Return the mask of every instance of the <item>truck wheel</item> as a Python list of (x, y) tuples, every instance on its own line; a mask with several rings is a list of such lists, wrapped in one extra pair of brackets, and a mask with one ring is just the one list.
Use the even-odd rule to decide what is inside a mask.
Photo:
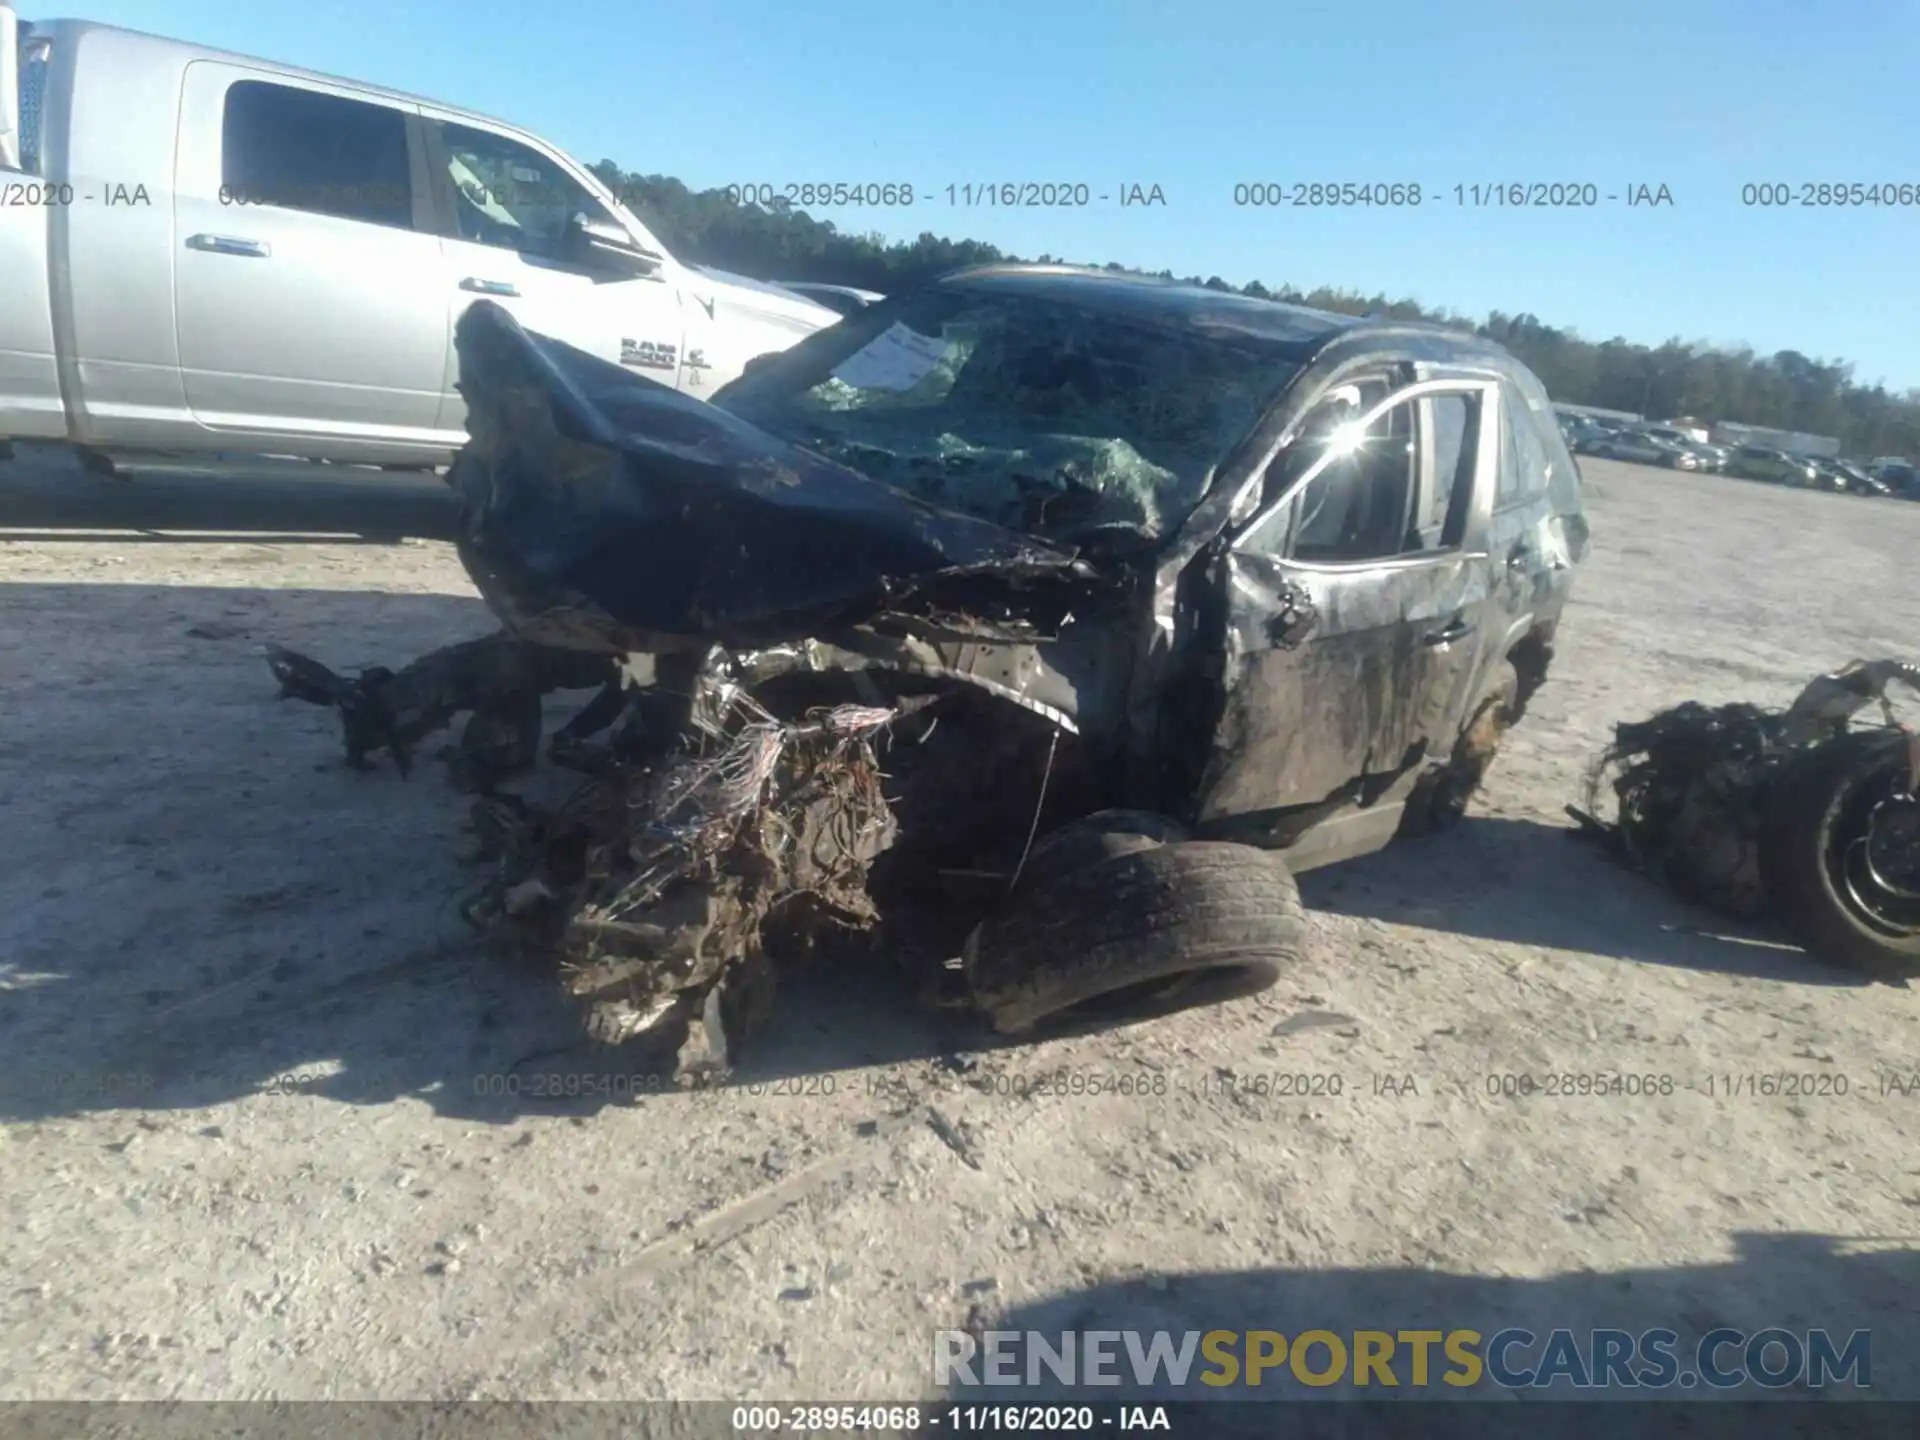
[(1500, 742), (1515, 721), (1520, 687), (1518, 672), (1511, 661), (1501, 661), (1491, 683), (1457, 741), (1447, 762), (1424, 779), (1409, 797), (1398, 834), (1408, 838), (1445, 829), (1462, 819), (1474, 794), (1478, 791), (1496, 756)]
[[(1278, 855), (1249, 845), (1175, 840), (1112, 830), (1095, 845), (1076, 838), (1024, 881), (1005, 907), (978, 927), (968, 942), (963, 973), (971, 1001), (1002, 1034), (1026, 1032), (1042, 1021), (1120, 1023), (1248, 996), (1269, 988), (1304, 951), (1305, 921), (1297, 886)], [(1090, 855), (1103, 844), (1117, 853)]]
[(1801, 754), (1774, 782), (1766, 799), (1760, 839), (1760, 868), (1774, 909), (1811, 953), (1880, 979), (1901, 980), (1920, 975), (1920, 803), (1907, 793), (1908, 743), (1900, 732), (1864, 730), (1847, 734)]

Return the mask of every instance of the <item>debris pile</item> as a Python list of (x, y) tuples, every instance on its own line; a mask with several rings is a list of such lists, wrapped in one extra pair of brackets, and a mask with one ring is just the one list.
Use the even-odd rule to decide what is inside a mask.
[[(1778, 779), (1801, 755), (1847, 734), (1856, 714), (1878, 701), (1888, 726), (1898, 728), (1886, 691), (1893, 680), (1920, 690), (1920, 669), (1898, 660), (1858, 661), (1814, 679), (1786, 709), (1768, 709), (1745, 702), (1713, 706), (1687, 701), (1640, 721), (1617, 724), (1614, 741), (1589, 769), (1584, 808), (1567, 807), (1585, 831), (1605, 840), (1620, 858), (1686, 897), (1737, 918), (1754, 918), (1770, 908), (1763, 858), (1770, 821), (1768, 803)], [(1613, 795), (1613, 818), (1602, 816), (1603, 791)]]
[[(1690, 700), (1641, 721), (1617, 724), (1613, 744), (1597, 759), (1587, 778), (1584, 812), (1575, 811), (1576, 819), (1602, 827), (1624, 860), (1685, 897), (1738, 917), (1756, 916), (1765, 904), (1758, 856), (1764, 786), (1793, 750), (1785, 741), (1785, 714), (1741, 702), (1712, 708)], [(1616, 809), (1611, 825), (1598, 820), (1603, 787), (1612, 791)]]
[[(757, 1028), (771, 1010), (775, 964), (823, 949), (871, 951), (884, 923), (888, 948), (910, 958), (949, 960), (983, 909), (1006, 894), (1045, 811), (1056, 819), (1097, 807), (1083, 755), (1050, 720), (968, 686), (795, 670), (772, 676), (783, 656), (713, 647), (703, 654), (657, 658), (653, 683), (627, 688), (605, 658), (544, 648), (503, 633), (434, 650), (397, 672), (376, 666), (349, 678), (289, 649), (267, 652), (283, 695), (337, 710), (351, 764), (386, 749), (404, 774), (416, 745), (463, 712), (472, 712), (458, 743), (442, 752), (455, 785), (478, 792), (472, 824), (490, 876), (463, 909), (478, 930), (557, 967), (564, 991), (583, 1004), (588, 1035), (609, 1045), (642, 1038), (677, 1051), (676, 1076), (686, 1085), (724, 1078), (739, 1040)], [(499, 783), (534, 767), (547, 692), (603, 687), (552, 739), (551, 759), (585, 777), (560, 805), (545, 809)], [(953, 977), (934, 964), (925, 998), (944, 1004)]]
[(515, 843), (502, 847), (495, 878), (469, 914), (482, 925), (507, 924), (558, 960), (566, 992), (586, 1002), (589, 1034), (610, 1045), (678, 1025), (685, 1033), (677, 1070), (684, 1081), (719, 1077), (729, 1068), (728, 1034), (753, 1028), (771, 1002), (773, 952), (784, 946), (809, 947), (826, 932), (868, 932), (880, 918), (865, 886), (869, 865), (894, 839), (895, 825), (882, 791), (874, 740), (902, 711), (893, 707), (839, 705), (786, 724), (736, 689), (718, 714), (696, 715), (685, 746), (654, 764), (612, 763), (550, 817), (522, 810)]
[(369, 667), (351, 679), (304, 655), (275, 645), (265, 652), (281, 696), (335, 709), (340, 714), (348, 764), (363, 769), (369, 756), (385, 749), (402, 775), (409, 773), (414, 747), (463, 712), (470, 712), (453, 766), (453, 779), (467, 788), (485, 790), (494, 779), (534, 764), (541, 730), (541, 698), (552, 691), (600, 687), (603, 693), (562, 732), (562, 744), (612, 720), (621, 706), (615, 661), (605, 655), (525, 643), (504, 630), (488, 636), (435, 649), (396, 672), (382, 666)]

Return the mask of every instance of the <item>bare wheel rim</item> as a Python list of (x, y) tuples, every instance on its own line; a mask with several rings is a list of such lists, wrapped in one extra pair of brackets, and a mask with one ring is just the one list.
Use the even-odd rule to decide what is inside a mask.
[(1894, 775), (1880, 775), (1861, 782), (1836, 797), (1824, 838), (1822, 862), (1835, 895), (1864, 927), (1891, 938), (1906, 939), (1920, 934), (1920, 801), (1905, 793)]

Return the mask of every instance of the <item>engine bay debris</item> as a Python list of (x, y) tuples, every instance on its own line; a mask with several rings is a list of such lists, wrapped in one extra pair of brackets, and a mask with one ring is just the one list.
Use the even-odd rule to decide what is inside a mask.
[(534, 763), (543, 694), (605, 682), (605, 657), (533, 647), (502, 634), (435, 650), (397, 673), (377, 668), (350, 680), (295, 652), (274, 649), (268, 659), (287, 696), (337, 708), (351, 764), (384, 747), (400, 762), (423, 736), (466, 709), (473, 715), (448, 757), (453, 780), (479, 792), (470, 819), (488, 873), (462, 911), (483, 934), (557, 965), (564, 991), (583, 1005), (588, 1036), (609, 1046), (654, 1036), (672, 1048), (681, 1084), (724, 1078), (738, 1043), (770, 1013), (776, 961), (804, 960), (821, 949), (870, 952), (886, 917), (890, 944), (929, 963), (921, 978), (934, 1003), (961, 1004), (939, 964), (1018, 873), (1014, 837), (1030, 837), (1044, 816), (1096, 809), (1096, 793), (1061, 753), (1062, 731), (1042, 716), (967, 686), (918, 686), (912, 678), (775, 670), (772, 657), (713, 649), (693, 663), (671, 656), (653, 686), (604, 688), (550, 741), (550, 757), (585, 776), (563, 803), (546, 809), (498, 785)]

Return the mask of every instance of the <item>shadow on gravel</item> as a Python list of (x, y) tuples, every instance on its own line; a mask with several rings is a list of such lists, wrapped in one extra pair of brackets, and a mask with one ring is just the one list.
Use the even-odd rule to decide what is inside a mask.
[(1754, 978), (1813, 985), (1860, 986), (1869, 982), (1809, 956), (1780, 934), (1764, 927), (1745, 927), (1682, 900), (1615, 862), (1569, 827), (1509, 816), (1470, 815), (1446, 834), (1398, 843), (1374, 857), (1301, 876), (1302, 896), (1313, 909), (1492, 940)]
[[(957, 1403), (1240, 1401), (1207, 1416), (1205, 1433), (1227, 1435), (1344, 1434), (1359, 1436), (1450, 1434), (1571, 1435), (1797, 1433), (1774, 1425), (1786, 1416), (1771, 1406), (1718, 1411), (1728, 1400), (1920, 1400), (1920, 1378), (1905, 1361), (1920, 1344), (1920, 1315), (1911, 1302), (1920, 1278), (1920, 1250), (1893, 1247), (1912, 1237), (1854, 1240), (1815, 1234), (1737, 1233), (1729, 1262), (1609, 1271), (1586, 1270), (1537, 1278), (1446, 1274), (1415, 1268), (1288, 1270), (1144, 1275), (976, 1315), (975, 1333), (1038, 1331), (1056, 1351), (1063, 1331), (1139, 1331), (1142, 1349), (1160, 1329), (1177, 1348), (1186, 1332), (1268, 1330), (1292, 1340), (1306, 1330), (1329, 1331), (1345, 1340), (1349, 1361), (1333, 1385), (1303, 1386), (1284, 1361), (1249, 1386), (1243, 1369), (1228, 1386), (1199, 1384), (1200, 1375), (1222, 1371), (1197, 1352), (1185, 1386), (1169, 1387), (1163, 1370), (1147, 1385), (1136, 1384), (1124, 1340), (1110, 1341), (1120, 1385), (1068, 1387), (1039, 1367), (1037, 1386), (988, 1385), (983, 1368), (948, 1375), (947, 1397)], [(1578, 1393), (1569, 1380), (1518, 1390), (1494, 1384), (1494, 1366), (1516, 1381), (1537, 1369), (1553, 1330), (1573, 1333), (1576, 1377), (1594, 1354), (1589, 1332), (1670, 1330), (1673, 1383)], [(1844, 1365), (1822, 1390), (1809, 1386), (1810, 1365), (1779, 1387), (1709, 1388), (1698, 1365), (1701, 1339), (1721, 1327), (1744, 1332), (1742, 1343), (1717, 1346), (1707, 1358), (1721, 1376), (1743, 1368), (1744, 1338), (1775, 1327), (1793, 1333), (1806, 1356), (1809, 1332), (1824, 1330), (1841, 1358), (1855, 1332), (1864, 1330), (1865, 1375)], [(1488, 1376), (1471, 1388), (1440, 1383), (1460, 1368), (1434, 1343), (1426, 1388), (1413, 1387), (1412, 1349), (1397, 1341), (1388, 1361), (1398, 1387), (1351, 1385), (1354, 1331), (1477, 1331)], [(1844, 1435), (1877, 1407), (1825, 1405), (1802, 1413), (1809, 1435)], [(1691, 1402), (1675, 1431), (1644, 1407), (1634, 1412), (1550, 1403), (1575, 1398)], [(1307, 1349), (1308, 1374), (1328, 1372), (1331, 1352), (1322, 1342)], [(1774, 1373), (1786, 1372), (1789, 1350), (1776, 1344), (1760, 1363)], [(1702, 1427), (1769, 1410), (1765, 1426)], [(1494, 1337), (1511, 1327), (1532, 1333), (1495, 1354)], [(1272, 1409), (1285, 1401), (1332, 1401), (1335, 1410)], [(1529, 1402), (1457, 1408), (1432, 1402), (1447, 1400)], [(1647, 1374), (1638, 1354), (1627, 1360), (1629, 1372)], [(1850, 1375), (1871, 1382), (1866, 1393), (1846, 1382)]]
[(130, 469), (125, 478), (106, 478), (85, 471), (68, 451), (22, 445), (15, 460), (0, 463), (0, 529), (19, 532), (2, 538), (48, 542), (100, 540), (103, 531), (128, 532), (112, 535), (114, 544), (167, 543), (187, 537), (163, 532), (191, 531), (196, 542), (391, 544), (410, 537), (451, 539), (459, 510), (453, 492), (435, 475), (267, 460), (204, 469), (157, 461)]
[(317, 708), (279, 700), (260, 647), (284, 643), (344, 668), (403, 661), (432, 646), (495, 628), (477, 597), (168, 586), (0, 584), (0, 801), (8, 820), (0, 830), (0, 1118), (19, 1120), (98, 1110), (195, 1107), (248, 1095), (299, 1104), (303, 1095), (374, 1104), (413, 1094), (446, 1113), (514, 1115), (551, 1104), (492, 1092), (514, 1065), (579, 1033), (552, 977), (482, 954), (456, 906), (479, 876), (459, 859), (469, 804), (428, 761), (407, 781), (387, 767), (356, 774), (344, 766), (335, 718)]

